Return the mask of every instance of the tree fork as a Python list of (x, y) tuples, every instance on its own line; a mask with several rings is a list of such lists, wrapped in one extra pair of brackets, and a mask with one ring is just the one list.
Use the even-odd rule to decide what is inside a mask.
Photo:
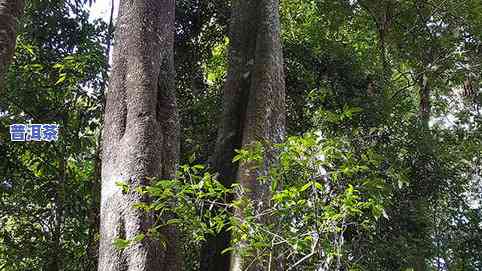
[[(171, 227), (167, 228), (162, 232), (166, 240), (166, 250), (159, 241), (148, 236), (147, 231), (154, 225), (155, 215), (133, 208), (136, 203), (150, 201), (147, 197), (135, 192), (135, 188), (141, 185), (149, 185), (150, 177), (171, 178), (175, 174), (178, 158), (178, 116), (175, 98), (173, 57), (175, 0), (137, 0), (133, 1), (121, 1), (115, 34), (116, 42), (113, 58), (113, 68), (109, 88), (106, 94), (106, 102), (102, 152), (102, 178), (99, 271), (171, 271), (182, 270), (182, 262), (177, 242), (176, 229)], [(122, 250), (115, 248), (113, 242), (118, 238), (130, 240), (141, 234), (146, 236), (142, 241), (134, 243)], [(121, 191), (116, 185), (119, 181), (128, 185), (129, 191)]]

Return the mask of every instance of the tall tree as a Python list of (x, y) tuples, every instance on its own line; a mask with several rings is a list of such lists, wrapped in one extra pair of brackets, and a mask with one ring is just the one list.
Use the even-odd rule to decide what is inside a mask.
[(3, 90), (4, 79), (7, 70), (13, 56), (15, 50), (16, 40), (16, 33), (17, 21), (23, 12), (24, 2), (23, 0), (0, 0), (0, 90)]
[[(278, 143), (283, 139), (285, 132), (285, 85), (283, 69), (283, 56), (280, 35), (279, 4), (278, 0), (251, 0), (245, 1), (233, 0), (230, 31), (229, 67), (226, 81), (224, 86), (223, 109), (216, 147), (212, 160), (213, 167), (219, 172), (219, 177), (226, 185), (230, 185), (238, 178), (243, 191), (247, 192), (244, 196), (249, 197), (260, 210), (267, 208), (270, 196), (267, 187), (257, 180), (258, 174), (249, 170), (247, 165), (236, 165), (232, 163), (235, 150), (249, 146), (257, 141), (263, 141)], [(228, 258), (219, 253), (229, 245), (229, 237), (226, 232), (208, 241), (208, 247), (204, 250), (202, 270), (226, 270), (228, 265)], [(247, 261), (236, 252), (231, 257), (231, 270), (246, 270), (247, 266), (252, 259)], [(250, 270), (258, 270), (261, 266), (253, 264)], [(266, 157), (266, 168), (273, 157)]]
[[(110, 270), (148, 271), (153, 270), (181, 270), (181, 262), (176, 245), (176, 230), (172, 228), (164, 229), (162, 233), (166, 240), (165, 250), (161, 242), (152, 238), (148, 231), (152, 226), (156, 217), (152, 214), (134, 208), (134, 204), (150, 200), (135, 191), (136, 187), (149, 184), (150, 177), (170, 178), (174, 176), (178, 157), (178, 116), (174, 88), (174, 72), (173, 57), (175, 0), (137, 0), (121, 2), (115, 35), (116, 43), (114, 50), (112, 75), (106, 96), (105, 125), (103, 133), (101, 215), (101, 237), (99, 253), (99, 270), (105, 271)], [(117, 238), (131, 240), (140, 236), (146, 236), (141, 241), (133, 243), (128, 247), (121, 250), (113, 245)], [(121, 191), (115, 184), (119, 182), (125, 183), (130, 189)]]
[[(278, 0), (267, 0), (258, 2), (254, 1), (254, 5), (250, 6), (243, 2), (236, 6), (235, 15), (238, 11), (240, 17), (250, 17), (252, 13), (258, 16), (250, 19), (257, 20), (255, 42), (254, 55), (248, 55), (247, 66), (252, 65), (249, 71), (241, 76), (250, 78), (247, 103), (242, 132), (242, 147), (246, 148), (258, 141), (268, 143), (267, 147), (271, 149), (271, 143), (281, 143), (285, 134), (285, 82), (283, 68), (283, 54), (280, 35), (279, 4)], [(252, 201), (255, 208), (255, 215), (260, 217), (260, 223), (270, 221), (270, 218), (262, 215), (262, 211), (269, 208), (271, 196), (269, 184), (260, 182), (259, 175), (267, 175), (269, 166), (275, 161), (275, 154), (272, 150), (266, 150), (261, 172), (252, 169), (250, 162), (240, 163), (238, 171), (238, 177), (242, 190), (241, 198), (245, 196)], [(231, 271), (252, 270), (265, 270), (267, 266), (276, 266), (281, 263), (276, 259), (277, 263), (263, 263), (255, 259), (255, 264), (251, 258), (242, 257), (236, 249), (231, 260)], [(237, 58), (236, 53), (232, 52), (232, 57)], [(249, 35), (250, 31), (245, 33)]]

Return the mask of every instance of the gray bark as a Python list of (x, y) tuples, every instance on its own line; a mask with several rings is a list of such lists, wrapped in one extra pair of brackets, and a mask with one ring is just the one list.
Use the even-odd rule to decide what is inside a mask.
[[(283, 70), (283, 58), (280, 37), (279, 4), (278, 0), (232, 0), (232, 15), (230, 33), (229, 66), (227, 77), (224, 88), (223, 109), (215, 153), (212, 158), (213, 167), (219, 172), (219, 178), (226, 185), (230, 185), (238, 178), (242, 187), (251, 190), (245, 195), (254, 201), (260, 210), (268, 207), (270, 195), (266, 185), (261, 185), (256, 179), (258, 172), (249, 172), (245, 165), (236, 165), (231, 162), (234, 155), (234, 150), (247, 146), (257, 141), (267, 141), (278, 144), (283, 138), (285, 133), (285, 86)], [(252, 259), (244, 259), (235, 252), (231, 257), (229, 269), (227, 265), (227, 258), (219, 253), (229, 245), (229, 236), (226, 232), (219, 236), (210, 240), (204, 250), (202, 270), (244, 270)], [(259, 261), (250, 266), (249, 270), (263, 270), (262, 265)], [(266, 157), (266, 168), (272, 160), (272, 157)]]
[[(221, 117), (217, 140), (214, 153), (211, 159), (211, 165), (219, 174), (218, 179), (227, 187), (231, 186), (235, 181), (237, 177), (238, 166), (232, 162), (236, 149), (240, 149), (242, 145), (242, 133), (246, 116), (246, 109), (248, 101), (251, 83), (250, 77), (254, 64), (254, 56), (256, 44), (256, 38), (250, 36), (257, 32), (256, 13), (252, 13), (256, 5), (255, 1), (245, 1), (244, 5), (240, 6), (241, 1), (233, 1), (230, 31), (229, 67), (223, 93), (223, 111)], [(222, 251), (230, 246), (230, 236), (228, 232), (223, 231), (219, 235), (208, 238), (207, 243), (203, 248), (201, 255), (201, 270), (212, 271), (218, 271), (229, 270), (230, 254), (221, 255)]]
[[(121, 1), (115, 35), (116, 45), (114, 49), (113, 66), (109, 89), (106, 94), (106, 104), (103, 135), (102, 164), (101, 220), (100, 232), (99, 271), (147, 271), (182, 270), (182, 264), (176, 240), (177, 236), (176, 228), (165, 228), (162, 233), (166, 239), (166, 249), (162, 246), (160, 241), (149, 237), (122, 250), (116, 249), (112, 244), (116, 238), (131, 239), (140, 234), (145, 234), (154, 223), (155, 215), (133, 208), (134, 203), (150, 200), (134, 191), (137, 186), (150, 184), (149, 177), (169, 178), (174, 176), (178, 159), (178, 115), (175, 97), (173, 57), (175, 0), (135, 0), (133, 1)], [(116, 186), (116, 182), (126, 182), (131, 189), (125, 194)]]
[[(249, 75), (251, 80), (242, 137), (242, 147), (246, 148), (257, 141), (272, 143), (279, 143), (283, 140), (285, 133), (285, 85), (283, 67), (283, 57), (280, 37), (279, 4), (277, 0), (266, 0), (257, 2), (253, 11), (257, 16), (256, 46), (254, 56), (254, 63)], [(269, 167), (275, 160), (276, 154), (268, 147), (264, 159), (264, 168), (257, 170), (250, 170), (251, 166), (247, 163), (240, 163), (238, 171), (238, 179), (245, 195), (253, 202), (255, 209), (255, 214), (259, 214), (270, 207), (270, 201), (271, 197), (269, 184), (261, 184), (257, 178), (260, 174), (265, 176)], [(242, 257), (235, 249), (231, 261), (231, 271), (252, 270), (266, 270), (267, 266), (272, 266), (273, 270), (282, 270), (281, 260), (274, 257), (274, 263), (269, 263), (257, 259)], [(272, 218), (262, 216), (261, 223), (272, 222)], [(245, 5), (244, 0), (240, 5)], [(238, 245), (242, 248), (242, 244)]]
[(23, 0), (0, 0), (0, 92), (4, 90), (4, 79), (10, 63), (14, 54), (16, 42), (16, 34), (17, 22), (18, 18), (23, 14), (24, 4)]
[[(87, 249), (88, 263), (85, 270), (90, 270), (95, 269), (98, 265), (99, 240), (98, 239), (100, 224), (100, 209), (101, 189), (102, 147), (101, 143), (102, 141), (102, 133), (99, 133), (97, 140), (98, 144), (94, 156), (94, 171), (90, 185), (91, 203), (88, 213), (89, 233)], [(105, 60), (106, 65), (102, 76), (102, 80), (100, 88), (101, 94), (99, 100), (101, 104), (101, 112), (103, 113), (105, 109), (105, 93), (108, 83), (108, 77), (110, 53), (112, 45), (112, 37), (114, 29), (113, 18), (114, 20), (114, 9), (115, 5), (114, 0), (111, 0), (111, 4), (110, 17), (108, 27), (108, 35), (106, 43)], [(100, 127), (103, 127), (103, 122), (101, 122)], [(101, 115), (102, 118), (105, 115)]]

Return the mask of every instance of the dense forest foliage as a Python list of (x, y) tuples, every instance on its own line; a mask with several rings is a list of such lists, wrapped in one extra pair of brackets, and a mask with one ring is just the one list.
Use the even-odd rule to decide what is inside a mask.
[[(198, 270), (202, 271), (281, 270), (442, 270), (459, 271), (482, 270), (482, 0), (121, 0), (117, 20), (113, 11), (107, 20), (91, 18), (91, 0), (0, 0), (0, 270), (11, 271), (117, 271)], [(61, 127), (57, 142), (11, 142), (10, 124), (56, 123)], [(15, 4), (22, 10), (12, 16)]]

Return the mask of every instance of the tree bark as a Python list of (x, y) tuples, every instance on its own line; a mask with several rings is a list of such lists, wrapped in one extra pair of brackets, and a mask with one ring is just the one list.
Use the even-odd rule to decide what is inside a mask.
[(67, 175), (66, 161), (65, 154), (66, 151), (64, 147), (62, 149), (62, 156), (59, 161), (59, 168), (58, 179), (55, 184), (54, 209), (54, 222), (52, 238), (52, 253), (49, 264), (48, 271), (60, 271), (64, 270), (63, 258), (62, 240), (64, 221), (65, 220), (64, 213), (65, 191), (65, 187)]
[[(141, 185), (149, 185), (150, 177), (169, 178), (174, 177), (178, 159), (178, 115), (175, 97), (173, 57), (175, 0), (135, 0), (133, 1), (121, 1), (115, 34), (116, 44), (114, 49), (112, 74), (109, 88), (106, 94), (106, 104), (103, 137), (102, 162), (101, 221), (100, 231), (99, 271), (161, 271), (182, 270), (182, 264), (176, 240), (177, 236), (176, 228), (165, 228), (162, 233), (167, 241), (165, 249), (160, 241), (148, 236), (147, 232), (154, 224), (155, 215), (134, 208), (134, 204), (140, 202), (148, 202), (149, 198), (136, 192), (135, 188)], [(147, 235), (142, 241), (133, 243), (121, 251), (112, 245), (117, 238), (131, 240), (140, 234)], [(131, 188), (125, 193), (116, 186), (117, 181), (125, 183)]]
[(429, 197), (433, 197), (435, 187), (433, 186), (430, 167), (430, 151), (431, 146), (427, 140), (430, 134), (429, 125), (431, 113), (431, 105), (430, 98), (431, 92), (429, 79), (426, 74), (422, 73), (418, 81), (419, 87), (419, 115), (421, 123), (422, 133), (422, 137), (420, 143), (420, 159), (416, 162), (417, 182), (413, 185), (413, 189), (409, 195), (410, 211), (415, 219), (413, 223), (411, 235), (415, 236), (416, 247), (412, 263), (411, 263), (415, 271), (422, 271), (426, 270), (426, 266), (425, 261), (427, 257), (426, 247), (430, 246), (426, 241), (430, 235), (429, 228), (425, 221), (427, 220)]
[[(250, 75), (254, 62), (254, 54), (257, 41), (248, 35), (256, 33), (257, 26), (255, 22), (256, 14), (249, 12), (254, 9), (254, 1), (246, 1), (244, 8), (241, 8), (240, 1), (233, 1), (230, 29), (230, 46), (228, 59), (229, 63), (227, 76), (223, 92), (223, 109), (214, 153), (211, 159), (211, 165), (219, 174), (218, 179), (227, 187), (231, 186), (235, 181), (237, 177), (237, 164), (232, 162), (236, 149), (241, 149), (242, 139), (242, 133), (244, 125), (250, 87)], [(201, 254), (201, 270), (212, 271), (220, 271), (229, 270), (230, 254), (221, 255), (221, 252), (230, 246), (230, 234), (224, 230), (220, 235), (208, 238), (207, 243), (203, 248)]]
[(0, 91), (4, 90), (4, 80), (10, 63), (13, 57), (15, 49), (16, 41), (16, 35), (17, 21), (19, 17), (23, 14), (24, 4), (24, 0), (0, 0)]
[[(271, 207), (271, 202), (270, 184), (266, 183), (262, 184), (258, 178), (261, 175), (267, 176), (270, 165), (276, 161), (276, 154), (269, 144), (281, 143), (285, 135), (285, 86), (283, 66), (283, 56), (280, 37), (279, 4), (278, 0), (266, 0), (258, 2), (252, 11), (257, 17), (256, 45), (254, 55), (254, 64), (250, 73), (250, 86), (242, 137), (242, 147), (246, 148), (257, 142), (267, 142), (263, 167), (253, 170), (250, 162), (239, 163), (238, 178), (242, 188), (240, 196), (249, 198), (253, 204), (255, 215), (259, 215), (265, 210)], [(239, 252), (244, 244), (236, 244), (237, 249), (232, 254), (230, 271), (259, 270), (266, 270), (267, 266), (272, 266), (272, 270), (283, 270), (280, 259), (275, 256), (272, 264), (258, 258), (241, 256)], [(265, 223), (274, 222), (272, 217), (261, 216), (259, 223)], [(242, 213), (237, 215), (243, 220)], [(243, 1), (240, 6), (244, 5)]]
[[(266, 141), (278, 144), (283, 139), (285, 132), (285, 86), (283, 68), (283, 57), (280, 36), (279, 5), (278, 0), (233, 0), (230, 34), (229, 67), (226, 81), (224, 86), (223, 109), (215, 152), (212, 158), (213, 168), (219, 172), (219, 179), (229, 186), (238, 178), (242, 187), (251, 191), (245, 195), (253, 200), (260, 210), (266, 208), (269, 204), (269, 190), (266, 185), (261, 185), (256, 179), (258, 172), (250, 172), (245, 165), (237, 165), (232, 163), (235, 149), (246, 147), (257, 141)], [(219, 253), (229, 246), (229, 234), (223, 233), (218, 236), (210, 239), (202, 254), (202, 270), (246, 270), (247, 265), (252, 259), (248, 260), (241, 257), (236, 252), (229, 258)], [(261, 270), (261, 266), (254, 263), (248, 270)], [(265, 167), (272, 161), (272, 157), (267, 157)]]
[(99, 134), (98, 140), (99, 144), (96, 149), (94, 156), (94, 170), (90, 187), (91, 202), (89, 207), (87, 220), (89, 225), (89, 231), (87, 247), (87, 257), (86, 270), (91, 270), (96, 268), (98, 264), (99, 241), (98, 238), (100, 223), (100, 207), (101, 173), (101, 147), (100, 143), (101, 139)]
[(424, 129), (428, 129), (429, 128), (429, 124), (431, 112), (431, 108), (430, 97), (431, 93), (428, 79), (425, 75), (421, 75), (419, 81), (419, 97), (420, 101), (419, 112), (422, 123), (422, 125)]
[[(102, 134), (101, 131), (97, 137), (97, 144), (94, 156), (94, 170), (90, 187), (91, 200), (90, 207), (88, 211), (89, 234), (87, 248), (87, 258), (86, 270), (90, 270), (94, 269), (98, 266), (99, 238), (98, 238), (100, 226), (100, 211), (101, 189), (102, 147)], [(102, 81), (100, 87), (100, 95), (99, 100), (101, 104), (101, 119), (103, 119), (106, 103), (105, 100), (105, 93), (108, 83), (108, 74), (110, 66), (110, 54), (112, 46), (112, 39), (114, 28), (114, 9), (115, 5), (114, 0), (111, 0), (111, 7), (108, 28), (108, 35), (106, 43), (105, 60), (105, 68), (102, 74)], [(100, 130), (104, 126), (102, 121), (100, 124)]]

